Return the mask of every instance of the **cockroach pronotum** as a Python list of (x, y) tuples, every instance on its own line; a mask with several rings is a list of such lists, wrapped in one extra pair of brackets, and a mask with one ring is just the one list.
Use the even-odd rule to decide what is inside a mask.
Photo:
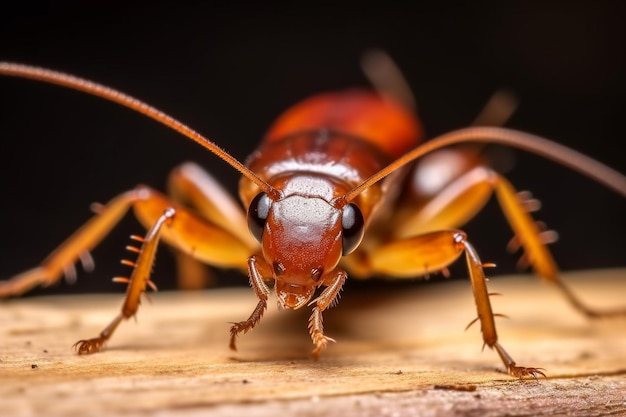
[(166, 196), (147, 186), (139, 186), (112, 199), (38, 266), (0, 283), (0, 297), (22, 294), (37, 285), (52, 285), (101, 241), (131, 207), (148, 232), (129, 248), (138, 254), (130, 277), (116, 279), (129, 284), (122, 310), (97, 337), (76, 342), (78, 354), (91, 354), (101, 350), (122, 320), (135, 316), (142, 293), (154, 285), (149, 277), (160, 238), (187, 255), (214, 267), (247, 269), (249, 281), (259, 301), (248, 319), (233, 324), (230, 333), (230, 347), (235, 350), (237, 336), (254, 328), (262, 319), (271, 291), (266, 282), (274, 280), (274, 291), (280, 305), (288, 309), (313, 308), (308, 324), (315, 359), (332, 339), (324, 334), (323, 312), (338, 302), (339, 295), (348, 276), (362, 278), (377, 275), (400, 278), (421, 276), (444, 270), (464, 253), (478, 314), (484, 345), (496, 350), (509, 374), (519, 378), (545, 376), (542, 368), (518, 366), (498, 340), (484, 273), (485, 266), (464, 232), (458, 229), (480, 210), (494, 193), (530, 265), (538, 275), (555, 284), (575, 307), (588, 316), (624, 315), (625, 311), (594, 311), (582, 304), (559, 279), (558, 268), (546, 246), (547, 234), (530, 215), (531, 202), (519, 197), (511, 183), (486, 165), (476, 153), (460, 151), (451, 145), (493, 143), (524, 149), (569, 167), (626, 196), (626, 176), (578, 152), (538, 136), (500, 127), (470, 127), (454, 131), (422, 143), (422, 129), (401, 86), (387, 88), (382, 81), (375, 90), (356, 89), (317, 95), (291, 107), (274, 122), (261, 143), (244, 164), (195, 131), (152, 106), (109, 87), (70, 75), (38, 67), (12, 63), (0, 63), (0, 74), (33, 79), (74, 89), (112, 101), (137, 111), (177, 131), (212, 152), (242, 174), (239, 195), (248, 215), (206, 171), (191, 162), (179, 166), (171, 175), (172, 195)]

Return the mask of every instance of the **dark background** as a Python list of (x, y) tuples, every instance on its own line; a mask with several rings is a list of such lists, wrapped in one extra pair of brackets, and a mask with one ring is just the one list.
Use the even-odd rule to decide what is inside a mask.
[[(398, 62), (419, 101), (420, 115), (430, 137), (469, 124), (492, 92), (505, 86), (517, 93), (521, 104), (508, 126), (548, 137), (579, 150), (625, 173), (624, 125), (626, 105), (625, 6), (620, 2), (506, 2), (401, 6), (390, 1), (371, 5), (302, 7), (294, 4), (189, 6), (152, 2), (116, 8), (103, 3), (86, 7), (54, 2), (25, 5), (0, 11), (0, 58), (63, 70), (113, 86), (159, 107), (216, 141), (240, 160), (250, 153), (273, 119), (288, 106), (314, 93), (368, 84), (359, 67), (359, 56), (370, 47), (383, 48)], [(162, 189), (169, 169), (189, 158), (204, 165), (234, 191), (237, 179), (234, 170), (190, 141), (137, 114), (83, 94), (28, 81), (0, 77), (0, 165), (2, 196), (0, 215), (2, 223), (0, 280), (35, 265), (90, 216), (89, 203), (103, 202), (141, 182)], [(518, 189), (528, 189), (544, 203), (537, 217), (560, 233), (560, 240), (551, 249), (563, 270), (625, 266), (625, 199), (564, 167), (520, 151), (515, 153), (515, 167), (507, 175)], [(95, 274), (80, 273), (76, 286), (60, 285), (56, 291), (124, 291), (120, 285), (110, 283), (110, 278), (128, 271), (120, 263), (129, 234), (144, 232), (130, 214), (94, 252), (97, 268)], [(511, 233), (494, 201), (465, 228), (483, 260), (499, 264), (491, 275), (514, 272), (517, 256), (504, 251)], [(161, 250), (154, 279), (161, 288), (173, 287), (173, 263), (167, 250)], [(246, 277), (236, 274), (222, 279), (226, 282), (246, 284)], [(462, 261), (453, 267), (454, 277), (465, 277)]]

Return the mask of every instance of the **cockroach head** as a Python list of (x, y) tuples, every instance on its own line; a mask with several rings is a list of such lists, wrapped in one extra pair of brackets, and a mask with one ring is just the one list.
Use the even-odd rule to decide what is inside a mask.
[(248, 213), (248, 222), (251, 233), (257, 238), (262, 245), (263, 255), (266, 263), (272, 267), (276, 293), (280, 302), (283, 307), (297, 309), (307, 304), (317, 288), (325, 282), (327, 276), (334, 275), (341, 256), (347, 254), (355, 249), (362, 239), (364, 222), (360, 211), (356, 206), (351, 204), (338, 208), (325, 199), (318, 196), (291, 194), (274, 201), (266, 193), (261, 193), (252, 200)]

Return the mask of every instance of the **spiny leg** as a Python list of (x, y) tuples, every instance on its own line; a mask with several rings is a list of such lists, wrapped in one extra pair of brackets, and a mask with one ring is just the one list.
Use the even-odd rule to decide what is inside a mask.
[(345, 271), (337, 269), (335, 275), (331, 275), (333, 279), (329, 282), (327, 287), (316, 299), (309, 303), (309, 305), (314, 305), (308, 326), (310, 335), (313, 342), (316, 346), (312, 353), (314, 359), (318, 359), (320, 352), (327, 347), (328, 342), (335, 342), (335, 340), (325, 335), (324, 334), (322, 312), (328, 308), (334, 306), (338, 301), (340, 292), (345, 282), (347, 275)]
[(39, 285), (48, 286), (58, 282), (66, 271), (72, 271), (74, 263), (78, 261), (83, 254), (87, 253), (97, 245), (120, 220), (128, 210), (131, 205), (145, 197), (145, 193), (138, 189), (123, 193), (114, 198), (108, 203), (98, 209), (97, 213), (53, 251), (39, 266), (17, 275), (6, 281), (0, 281), (0, 298), (15, 295), (19, 295)]
[(74, 346), (80, 355), (95, 353), (101, 350), (103, 346), (115, 331), (122, 319), (127, 319), (135, 315), (139, 307), (142, 294), (145, 293), (147, 286), (155, 288), (150, 279), (150, 274), (155, 257), (162, 226), (172, 222), (175, 214), (175, 210), (169, 207), (147, 233), (144, 239), (136, 262), (131, 277), (127, 280), (128, 284), (126, 295), (121, 311), (105, 329), (95, 338), (78, 341)]
[(521, 246), (524, 250), (524, 260), (531, 265), (535, 272), (548, 281), (556, 285), (573, 307), (585, 315), (592, 318), (602, 318), (626, 316), (626, 308), (601, 311), (595, 310), (585, 305), (565, 284), (561, 279), (557, 265), (546, 245), (552, 237), (554, 232), (541, 230), (540, 224), (533, 219), (530, 213), (537, 202), (517, 193), (511, 184), (504, 178), (497, 175), (494, 179), (494, 186), (498, 200), (506, 217), (515, 234), (515, 246)]
[[(130, 264), (135, 267), (131, 279), (121, 278), (115, 279), (129, 284), (126, 300), (121, 313), (102, 331), (99, 337), (80, 341), (75, 345), (81, 355), (99, 351), (123, 319), (133, 316), (138, 308), (140, 296), (144, 293), (146, 285), (153, 285), (149, 280), (150, 270), (154, 257), (150, 252), (156, 250), (156, 240), (160, 237), (168, 243), (204, 262), (230, 268), (245, 265), (245, 260), (250, 254), (250, 247), (231, 233), (199, 216), (146, 186), (139, 186), (135, 189), (121, 194), (96, 210), (96, 214), (68, 238), (37, 267), (6, 281), (0, 282), (0, 297), (20, 294), (37, 285), (47, 285), (57, 282), (65, 271), (92, 248), (96, 246), (129, 209), (133, 208), (138, 219), (149, 231), (140, 254), (138, 261)], [(170, 221), (170, 216), (170, 207), (176, 207), (176, 222)], [(160, 228), (163, 222), (168, 223), (170, 227)]]
[(541, 368), (525, 367), (517, 366), (513, 360), (499, 343), (496, 330), (494, 317), (499, 315), (493, 313), (486, 284), (483, 268), (491, 264), (482, 264), (475, 250), (469, 243), (465, 234), (459, 230), (450, 229), (431, 232), (390, 242), (375, 249), (369, 253), (366, 264), (371, 268), (370, 273), (382, 273), (398, 278), (425, 275), (442, 270), (452, 263), (464, 252), (465, 253), (476, 304), (478, 316), (470, 325), (480, 320), (484, 344), (497, 351), (509, 373), (520, 378), (544, 375)]
[[(572, 306), (585, 315), (592, 318), (601, 318), (626, 316), (626, 308), (607, 310), (596, 310), (585, 305), (567, 286), (560, 278), (559, 269), (546, 245), (556, 240), (557, 233), (546, 229), (542, 223), (535, 220), (531, 213), (539, 207), (540, 203), (530, 197), (528, 193), (519, 192), (504, 178), (489, 168), (477, 166), (455, 179), (428, 199), (409, 202), (397, 210), (401, 213), (408, 213), (392, 228), (394, 237), (401, 240), (422, 234), (424, 230), (443, 229), (460, 226), (465, 223), (484, 206), (494, 192), (505, 216), (515, 235), (507, 248), (512, 251), (522, 247), (524, 253), (519, 266), (531, 266), (536, 274), (553, 284), (559, 289)], [(380, 267), (382, 272), (393, 266), (394, 262), (387, 262), (389, 257), (385, 255), (391, 249), (396, 252), (396, 248), (389, 245), (388, 249), (383, 247), (384, 257), (374, 256), (374, 262), (382, 265), (373, 267), (376, 272)], [(390, 271), (396, 277), (402, 271)], [(356, 270), (363, 269), (358, 263)], [(367, 269), (360, 274), (366, 275)], [(399, 254), (405, 252), (400, 249)]]
[(484, 273), (482, 264), (475, 250), (462, 234), (458, 234), (455, 238), (456, 244), (465, 251), (467, 263), (474, 295), (484, 343), (491, 348), (496, 350), (510, 375), (520, 378), (531, 377), (536, 378), (540, 375), (545, 376), (542, 368), (528, 367), (517, 366), (515, 362), (502, 346), (498, 343), (498, 339), (494, 319), (495, 315), (492, 310)]
[(236, 351), (236, 339), (239, 334), (243, 332), (244, 334), (253, 329), (260, 321), (267, 307), (267, 301), (269, 297), (270, 291), (264, 281), (264, 277), (271, 277), (272, 275), (268, 266), (261, 256), (253, 255), (248, 260), (248, 272), (251, 286), (259, 299), (259, 302), (247, 320), (239, 322), (233, 323), (230, 331), (231, 335), (229, 349)]
[(120, 194), (96, 210), (96, 214), (70, 236), (37, 267), (24, 272), (6, 281), (0, 281), (0, 298), (23, 293), (38, 285), (50, 285), (59, 281), (64, 273), (71, 272), (73, 264), (80, 259), (89, 260), (85, 255), (99, 243), (121, 219), (131, 206), (134, 210), (136, 216), (146, 229), (150, 228), (168, 207), (176, 207), (178, 219), (173, 230), (165, 229), (163, 233), (163, 240), (199, 260), (218, 267), (241, 268), (245, 267), (245, 260), (252, 251), (251, 246), (229, 230), (223, 228), (179, 205), (151, 188), (144, 186), (139, 186), (133, 190)]

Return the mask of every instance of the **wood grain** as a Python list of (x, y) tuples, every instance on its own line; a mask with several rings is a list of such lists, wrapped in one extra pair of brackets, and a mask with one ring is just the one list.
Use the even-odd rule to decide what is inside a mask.
[[(500, 341), (520, 365), (544, 367), (549, 379), (536, 381), (519, 381), (497, 370), (503, 368), (496, 353), (482, 347), (478, 325), (463, 331), (475, 314), (469, 282), (460, 281), (410, 285), (389, 283), (383, 287), (346, 291), (340, 304), (325, 315), (328, 335), (337, 339), (316, 363), (308, 357), (312, 348), (306, 326), (309, 311), (279, 311), (272, 305), (258, 328), (239, 339), (239, 352), (228, 351), (228, 322), (245, 319), (257, 302), (249, 289), (221, 289), (191, 293), (153, 293), (153, 303), (142, 304), (137, 321), (124, 322), (103, 353), (78, 357), (70, 348), (78, 339), (95, 336), (112, 318), (121, 304), (121, 295), (52, 296), (10, 300), (0, 304), (0, 416), (61, 415), (197, 415), (328, 415), (504, 415), (626, 415), (626, 318), (590, 321), (573, 310), (555, 289), (531, 276), (493, 277), (489, 290), (504, 294), (493, 298), (494, 310), (511, 318), (498, 320)], [(626, 269), (576, 272), (565, 275), (565, 279), (588, 303), (602, 308), (626, 306)]]

